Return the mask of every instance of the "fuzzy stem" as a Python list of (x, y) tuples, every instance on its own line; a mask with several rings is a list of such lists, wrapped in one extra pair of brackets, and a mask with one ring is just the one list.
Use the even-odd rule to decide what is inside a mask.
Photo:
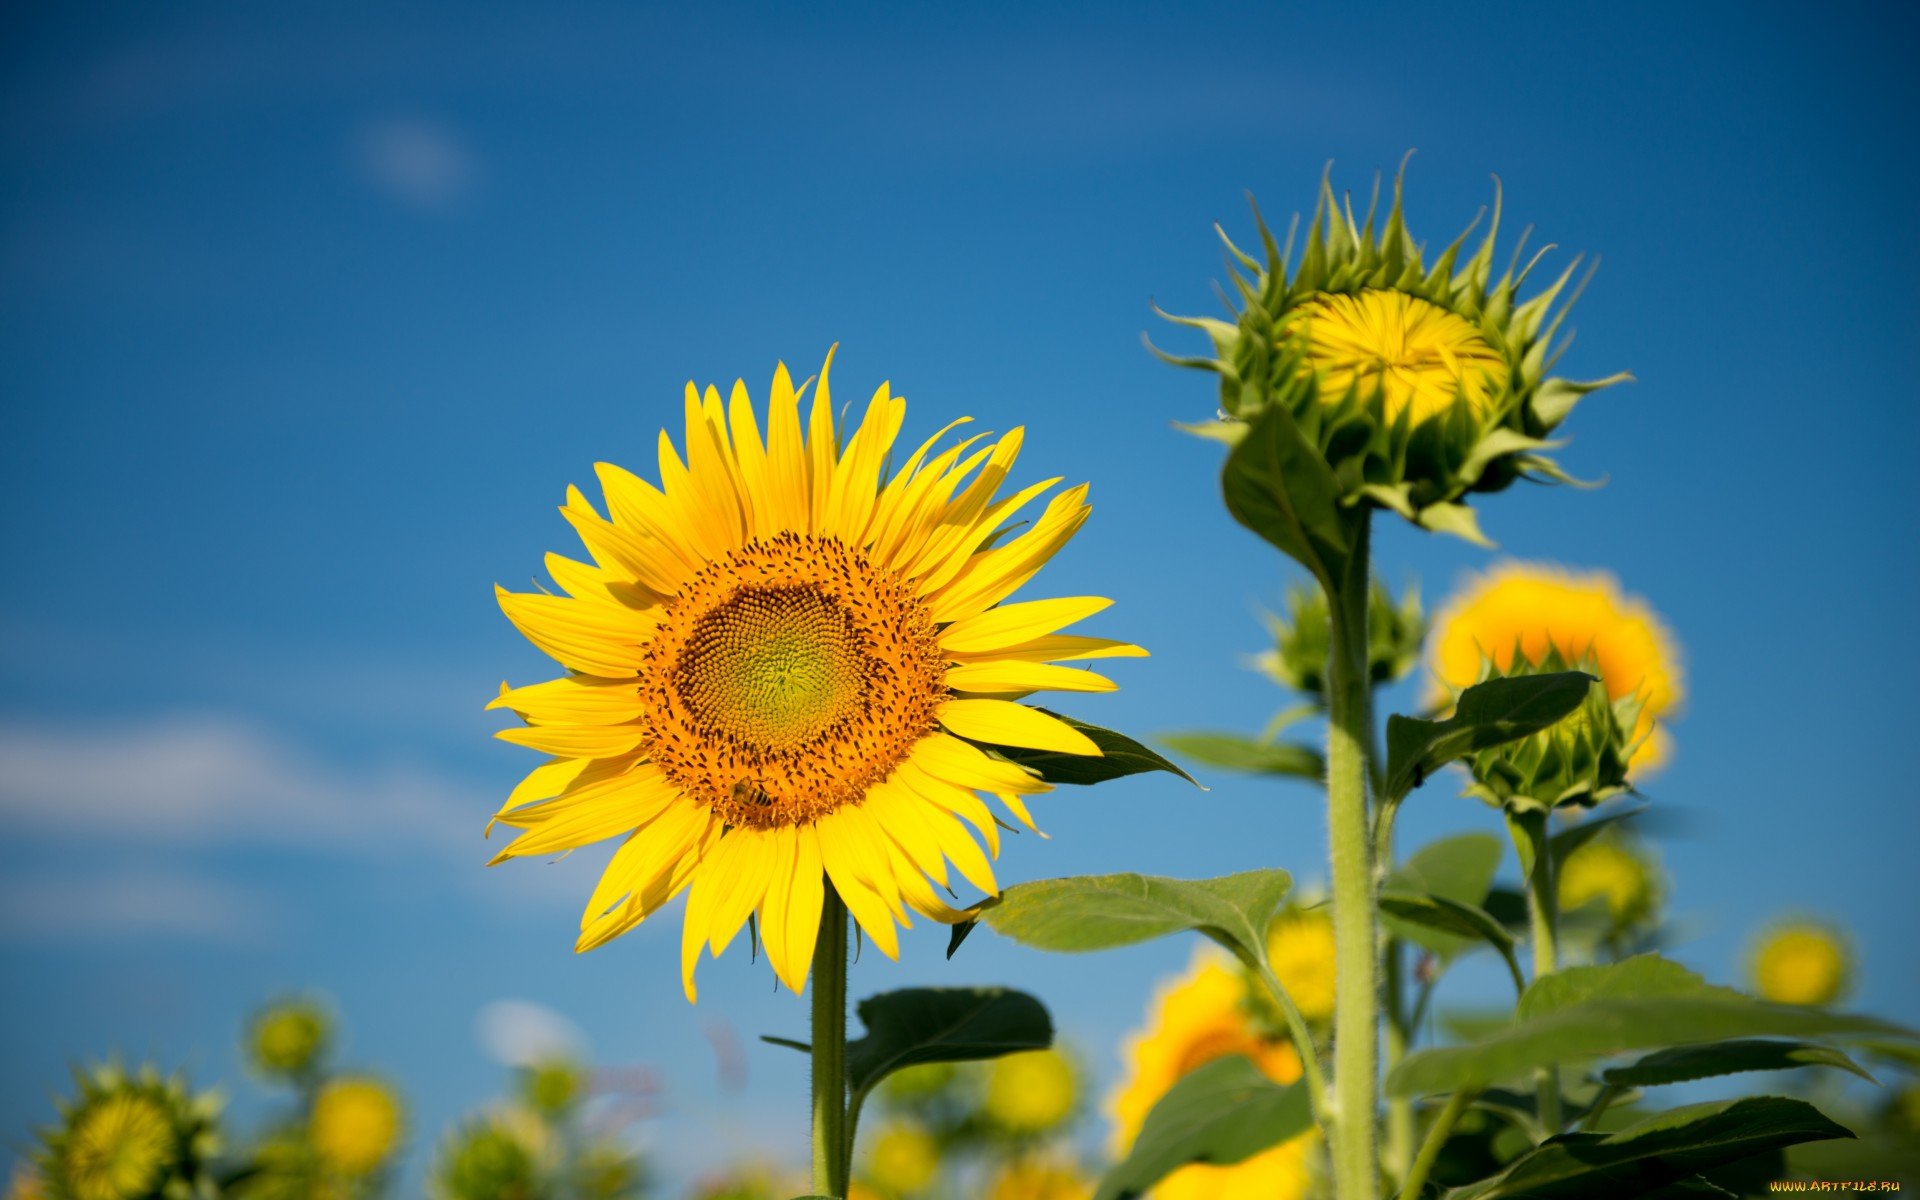
[(1370, 512), (1361, 506), (1352, 520), (1349, 565), (1339, 578), (1327, 581), (1330, 622), (1328, 677), (1329, 737), (1327, 757), (1330, 849), (1336, 952), (1334, 1174), (1339, 1200), (1372, 1200), (1379, 1195), (1375, 1144), (1378, 1089), (1378, 994), (1377, 900), (1368, 805), (1369, 761), (1372, 732), (1367, 620)]
[[(1528, 888), (1533, 977), (1534, 983), (1557, 970), (1557, 886), (1545, 813), (1517, 814), (1512, 820), (1515, 839), (1528, 839), (1533, 865), (1528, 877)], [(1548, 1137), (1561, 1132), (1563, 1124), (1557, 1067), (1549, 1066), (1537, 1073), (1538, 1117)]]
[(847, 910), (830, 882), (826, 884), (820, 927), (811, 967), (812, 1190), (819, 1195), (838, 1198), (847, 1195), (850, 1152), (847, 1121), (846, 1040)]
[[(1391, 1072), (1410, 1048), (1412, 1034), (1405, 1006), (1405, 944), (1398, 939), (1390, 936), (1385, 939), (1383, 954), (1386, 1003), (1385, 1053), (1387, 1070)], [(1399, 1178), (1407, 1177), (1414, 1152), (1414, 1117), (1412, 1099), (1408, 1097), (1389, 1097), (1383, 1153), (1388, 1173)]]

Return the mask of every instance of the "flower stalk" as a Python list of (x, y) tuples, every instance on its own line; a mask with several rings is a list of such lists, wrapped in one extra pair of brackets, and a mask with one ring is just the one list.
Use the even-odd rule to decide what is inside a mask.
[(1326, 581), (1330, 616), (1328, 785), (1330, 848), (1336, 954), (1333, 1165), (1337, 1193), (1341, 1200), (1369, 1200), (1378, 1195), (1375, 1127), (1378, 1095), (1378, 990), (1377, 895), (1368, 804), (1369, 761), (1372, 742), (1371, 689), (1367, 666), (1370, 509), (1359, 505), (1349, 518), (1349, 553), (1344, 571)]
[[(1557, 971), (1557, 883), (1547, 830), (1547, 812), (1527, 811), (1509, 814), (1509, 827), (1523, 861), (1532, 863), (1528, 875), (1528, 902), (1532, 951), (1533, 981), (1537, 981)], [(1541, 1069), (1538, 1078), (1538, 1115), (1546, 1135), (1550, 1137), (1560, 1132), (1563, 1124), (1557, 1066)]]
[(812, 960), (811, 982), (812, 1191), (822, 1196), (838, 1198), (848, 1194), (852, 1140), (848, 1119), (846, 1057), (847, 909), (829, 880), (825, 885), (819, 933)]

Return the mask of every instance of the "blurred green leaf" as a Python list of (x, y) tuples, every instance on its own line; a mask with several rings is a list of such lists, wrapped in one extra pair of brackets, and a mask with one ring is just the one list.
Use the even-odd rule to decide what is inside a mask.
[[(1010, 939), (1038, 949), (1066, 952), (1094, 951), (1128, 945), (1179, 932), (1198, 930), (1250, 962), (1262, 959), (1267, 926), (1292, 887), (1286, 871), (1267, 869), (1196, 881), (1127, 873), (1054, 879), (1015, 885), (976, 906), (977, 920)], [(954, 946), (964, 937), (963, 927), (955, 927)]]
[(1223, 502), (1234, 519), (1297, 561), (1326, 586), (1344, 574), (1350, 547), (1338, 500), (1340, 488), (1322, 453), (1307, 441), (1284, 404), (1272, 404), (1258, 415), (1228, 454), (1222, 473)]
[(1787, 1070), (1820, 1065), (1845, 1070), (1870, 1082), (1876, 1082), (1871, 1075), (1840, 1050), (1816, 1043), (1769, 1040), (1732, 1040), (1702, 1045), (1681, 1046), (1651, 1054), (1630, 1065), (1606, 1070), (1601, 1076), (1608, 1084), (1624, 1087), (1650, 1087), (1744, 1072)]
[(1556, 1063), (1572, 1063), (1636, 1051), (1741, 1038), (1858, 1037), (1916, 1038), (1915, 1032), (1876, 1018), (1761, 1002), (1742, 993), (1708, 984), (1680, 965), (1648, 954), (1612, 966), (1571, 968), (1535, 981), (1521, 998), (1513, 1022), (1468, 1044), (1422, 1050), (1407, 1057), (1388, 1075), (1387, 1088), (1392, 1095), (1425, 1095), (1508, 1080)]
[(1294, 743), (1262, 741), (1233, 733), (1196, 731), (1162, 735), (1158, 740), (1171, 750), (1201, 764), (1224, 769), (1257, 774), (1287, 776), (1321, 781), (1325, 776), (1324, 757), (1315, 749)]
[(866, 1029), (865, 1035), (847, 1044), (847, 1069), (850, 1088), (856, 1096), (864, 1094), (889, 1074), (903, 1068), (926, 1063), (974, 1061), (1022, 1051), (1045, 1049), (1053, 1043), (1053, 1028), (1049, 1014), (1039, 1000), (1023, 992), (1002, 988), (912, 988), (877, 994), (859, 1002), (857, 1012)]
[[(1477, 908), (1483, 903), (1504, 853), (1504, 844), (1491, 834), (1469, 833), (1438, 840), (1420, 849), (1384, 880), (1383, 890), (1425, 894)], [(1481, 939), (1479, 933), (1459, 937), (1427, 922), (1399, 919), (1389, 913), (1385, 922), (1395, 935), (1420, 945), (1444, 959), (1451, 959)]]
[(1853, 1136), (1804, 1101), (1775, 1097), (1755, 1097), (1689, 1106), (1669, 1111), (1610, 1134), (1572, 1133), (1553, 1138), (1491, 1178), (1446, 1192), (1444, 1200), (1492, 1200), (1525, 1197), (1529, 1200), (1603, 1196), (1646, 1196), (1665, 1186), (1691, 1179), (1701, 1172), (1761, 1152), (1803, 1142)]
[(1148, 1113), (1127, 1157), (1103, 1178), (1093, 1200), (1129, 1200), (1142, 1194), (1170, 1173), (1193, 1162), (1223, 1165), (1239, 1162), (1306, 1131), (1313, 1124), (1305, 1083), (1282, 1086), (1271, 1081), (1247, 1058), (1233, 1054), (1210, 1062), (1182, 1077)]
[(1088, 785), (1126, 776), (1157, 771), (1168, 772), (1199, 786), (1185, 770), (1147, 746), (1124, 734), (1042, 708), (1038, 710), (1063, 722), (1092, 740), (1103, 752), (1098, 756), (1069, 754), (1042, 750), (977, 743), (982, 748), (1032, 770), (1052, 784)]
[(1584, 672), (1570, 671), (1492, 679), (1465, 689), (1457, 701), (1454, 716), (1435, 722), (1394, 715), (1387, 722), (1387, 799), (1397, 801), (1443, 765), (1474, 752), (1513, 741), (1551, 727), (1582, 704), (1594, 679)]
[(1502, 956), (1516, 980), (1522, 978), (1514, 953), (1514, 939), (1497, 921), (1478, 907), (1428, 893), (1393, 889), (1382, 891), (1379, 897), (1380, 910), (1389, 918), (1388, 925), (1398, 931), (1406, 929), (1413, 935), (1411, 940), (1426, 942), (1428, 933), (1440, 933), (1454, 949), (1434, 949), (1444, 957), (1451, 957), (1465, 946), (1477, 943), (1489, 945)]

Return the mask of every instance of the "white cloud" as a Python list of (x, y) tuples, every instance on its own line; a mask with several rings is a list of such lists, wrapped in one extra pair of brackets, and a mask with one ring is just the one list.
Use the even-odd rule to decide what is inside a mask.
[(158, 935), (202, 941), (249, 944), (263, 940), (269, 930), (259, 895), (210, 878), (175, 874), (151, 873), (134, 875), (115, 874), (96, 879), (11, 877), (0, 882), (0, 932), (11, 938), (69, 939), (97, 935)]
[(384, 120), (364, 128), (357, 139), (357, 160), (363, 176), (382, 192), (411, 207), (429, 211), (442, 210), (467, 197), (478, 180), (478, 165), (474, 155), (460, 137), (442, 125), (420, 119), (404, 118)]
[(353, 850), (437, 845), (475, 854), (489, 803), (428, 771), (400, 766), (350, 772), (328, 767), (253, 728), (228, 719), (201, 716), (136, 724), (63, 727), (0, 723), (0, 815), (12, 830), (154, 844), (276, 844)]

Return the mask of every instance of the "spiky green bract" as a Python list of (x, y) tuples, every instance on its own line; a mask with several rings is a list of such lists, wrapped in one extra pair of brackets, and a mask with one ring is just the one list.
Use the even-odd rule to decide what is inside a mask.
[[(1570, 380), (1549, 374), (1566, 345), (1561, 328), (1579, 289), (1573, 282), (1579, 259), (1525, 300), (1520, 294), (1550, 246), (1522, 263), (1526, 235), (1517, 240), (1505, 271), (1495, 275), (1494, 259), (1501, 212), (1498, 180), (1486, 234), (1474, 251), (1462, 258), (1472, 225), (1434, 258), (1410, 236), (1403, 217), (1404, 165), (1383, 219), (1378, 210), (1378, 190), (1363, 219), (1337, 197), (1325, 175), (1303, 248), (1296, 259), (1291, 230), (1284, 249), (1254, 207), (1264, 258), (1247, 255), (1220, 229), (1235, 295), (1227, 299), (1231, 320), (1160, 314), (1178, 324), (1203, 330), (1213, 343), (1213, 357), (1160, 356), (1173, 364), (1211, 371), (1220, 377), (1220, 423), (1190, 430), (1236, 443), (1251, 420), (1272, 405), (1284, 405), (1308, 442), (1324, 452), (1346, 503), (1372, 502), (1422, 526), (1485, 543), (1465, 494), (1502, 489), (1518, 478), (1572, 482), (1548, 453), (1558, 445), (1547, 440), (1584, 395), (1629, 377), (1623, 373), (1592, 381)], [(1419, 421), (1409, 407), (1389, 421), (1383, 388), (1354, 385), (1345, 395), (1325, 394), (1291, 332), (1303, 306), (1319, 298), (1376, 290), (1390, 290), (1430, 303), (1466, 321), (1504, 361), (1508, 376), (1479, 407), (1459, 398), (1445, 412)]]
[(1586, 657), (1570, 662), (1552, 647), (1537, 664), (1516, 649), (1509, 668), (1502, 672), (1488, 659), (1481, 682), (1496, 678), (1583, 671), (1595, 677), (1582, 704), (1557, 723), (1532, 735), (1477, 752), (1466, 760), (1473, 781), (1466, 793), (1514, 813), (1544, 811), (1563, 805), (1591, 806), (1629, 789), (1627, 766), (1638, 743), (1632, 737), (1644, 699), (1635, 694), (1610, 702), (1596, 664)]
[(217, 1121), (223, 1101), (214, 1093), (191, 1094), (181, 1077), (163, 1077), (151, 1064), (131, 1073), (115, 1062), (74, 1073), (77, 1095), (59, 1103), (60, 1123), (43, 1129), (35, 1159), (49, 1200), (211, 1200), (219, 1194), (212, 1163), (221, 1148)]
[[(1330, 625), (1325, 595), (1318, 587), (1298, 586), (1289, 589), (1284, 614), (1269, 614), (1268, 623), (1275, 642), (1273, 648), (1257, 656), (1256, 662), (1261, 671), (1282, 685), (1314, 697), (1324, 696)], [(1427, 626), (1417, 589), (1411, 588), (1397, 601), (1385, 585), (1375, 580), (1370, 588), (1368, 610), (1368, 673), (1374, 685), (1383, 685), (1404, 677), (1419, 660)]]

